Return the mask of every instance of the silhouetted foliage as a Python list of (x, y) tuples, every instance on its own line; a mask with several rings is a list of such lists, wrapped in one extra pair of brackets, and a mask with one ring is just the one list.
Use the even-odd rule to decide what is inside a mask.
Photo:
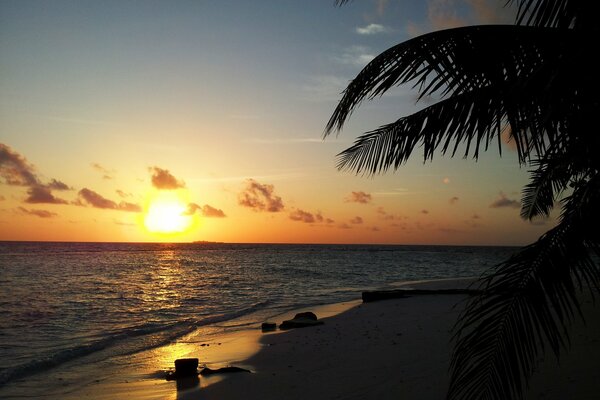
[[(425, 34), (392, 47), (371, 61), (347, 87), (326, 128), (325, 136), (342, 129), (345, 122), (362, 101), (380, 96), (393, 87), (410, 81), (419, 92), (419, 100), (432, 94), (440, 95), (441, 100), (415, 113), (361, 135), (352, 146), (339, 154), (339, 168), (367, 174), (375, 174), (398, 168), (407, 161), (417, 147), (422, 147), (424, 160), (432, 159), (436, 151), (454, 156), (460, 148), (464, 156), (477, 159), (481, 150), (486, 150), (494, 143), (501, 152), (501, 134), (506, 128), (517, 149), (519, 162), (532, 168), (530, 181), (523, 190), (521, 216), (525, 219), (548, 216), (559, 201), (562, 209), (557, 226), (490, 272), (480, 283), (481, 294), (471, 299), (457, 324), (448, 399), (522, 399), (531, 373), (547, 345), (557, 357), (569, 344), (568, 328), (573, 318), (580, 313), (578, 291), (587, 287), (592, 293), (599, 290), (600, 274), (597, 261), (600, 254), (599, 226), (600, 220), (600, 158), (597, 154), (600, 138), (596, 131), (599, 106), (600, 73), (594, 60), (598, 30), (595, 20), (600, 12), (600, 2), (580, 0), (518, 0), (508, 2), (508, 6), (517, 6), (516, 24), (462, 27)], [(349, 0), (337, 0), (338, 5), (346, 4)]]

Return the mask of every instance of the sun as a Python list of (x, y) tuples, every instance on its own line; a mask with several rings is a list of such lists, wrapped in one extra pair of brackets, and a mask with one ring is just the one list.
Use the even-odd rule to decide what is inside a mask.
[(182, 233), (190, 229), (194, 221), (193, 215), (187, 214), (187, 203), (182, 199), (182, 195), (174, 191), (160, 191), (153, 195), (148, 204), (147, 209), (143, 221), (144, 225), (148, 231), (153, 233), (168, 234)]

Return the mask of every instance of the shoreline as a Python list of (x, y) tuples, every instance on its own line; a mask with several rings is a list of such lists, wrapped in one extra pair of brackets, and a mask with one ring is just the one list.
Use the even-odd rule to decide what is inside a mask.
[[(360, 299), (293, 310), (278, 315), (269, 321), (279, 324), (299, 312), (311, 311), (324, 321), (324, 325), (280, 331), (262, 332), (259, 322), (237, 330), (229, 330), (225, 327), (204, 327), (171, 344), (120, 357), (112, 362), (113, 369), (97, 372), (94, 380), (78, 382), (74, 377), (57, 374), (72, 386), (59, 393), (47, 393), (40, 398), (108, 400), (124, 398), (147, 400), (223, 400), (245, 398), (274, 399), (392, 399), (403, 398), (409, 400), (444, 398), (449, 380), (448, 370), (451, 351), (451, 330), (468, 296), (463, 294), (432, 294), (363, 303)], [(562, 356), (560, 366), (551, 354), (539, 367), (531, 382), (527, 399), (595, 399), (600, 388), (600, 319), (589, 298), (584, 304), (588, 325), (576, 320), (572, 332), (572, 351)], [(175, 358), (199, 358), (200, 365), (212, 367), (237, 366), (253, 372), (205, 376), (195, 379), (166, 381), (165, 371), (173, 367)], [(474, 278), (398, 282), (392, 286), (397, 288), (434, 289), (467, 288)]]

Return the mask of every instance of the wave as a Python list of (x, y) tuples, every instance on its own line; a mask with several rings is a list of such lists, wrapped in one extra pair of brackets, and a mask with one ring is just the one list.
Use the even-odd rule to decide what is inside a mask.
[[(114, 350), (105, 355), (106, 358), (111, 357), (131, 355), (139, 352), (171, 343), (199, 328), (239, 318), (265, 307), (271, 302), (263, 301), (251, 305), (239, 311), (211, 316), (199, 319), (188, 319), (168, 324), (151, 323), (129, 327), (108, 333), (102, 338), (91, 343), (84, 344), (61, 350), (38, 360), (34, 360), (0, 371), (0, 388), (12, 381), (34, 375), (59, 366), (68, 362), (105, 351)], [(131, 341), (131, 339), (144, 337), (148, 340)]]

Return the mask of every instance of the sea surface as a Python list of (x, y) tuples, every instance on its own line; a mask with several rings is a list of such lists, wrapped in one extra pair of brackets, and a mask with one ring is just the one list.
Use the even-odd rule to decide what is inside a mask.
[(517, 249), (509, 247), (335, 245), (226, 244), (53, 243), (47, 242), (0, 242), (0, 399), (13, 394), (21, 387), (27, 388), (28, 398), (43, 397), (44, 390), (36, 391), (35, 385), (49, 388), (57, 382), (43, 378), (62, 365), (100, 365), (108, 360), (170, 343), (200, 328), (245, 329), (287, 311), (308, 306), (358, 299), (363, 290), (390, 288), (405, 281), (466, 277), (475, 277), (504, 260)]

